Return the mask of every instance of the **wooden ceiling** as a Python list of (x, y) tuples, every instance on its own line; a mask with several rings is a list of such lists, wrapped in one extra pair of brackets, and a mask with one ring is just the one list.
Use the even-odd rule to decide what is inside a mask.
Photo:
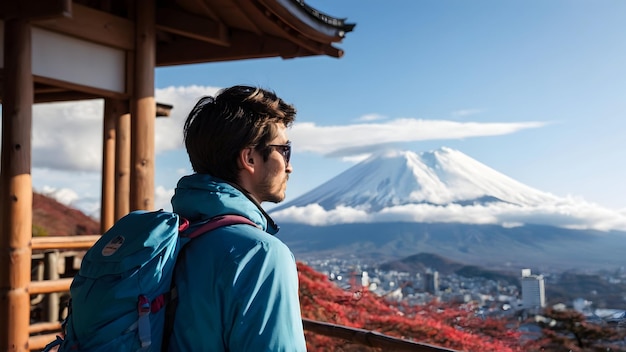
[[(157, 4), (156, 19), (156, 67), (259, 58), (280, 57), (286, 59), (309, 56), (321, 55), (339, 58), (344, 52), (334, 45), (341, 42), (346, 33), (352, 31), (355, 26), (342, 19), (333, 17), (309, 6), (301, 0), (155, 0)], [(0, 19), (20, 17), (30, 20), (34, 26), (97, 43), (130, 51), (134, 50), (134, 12), (133, 0), (19, 0), (21, 1), (0, 1)], [(35, 78), (35, 102), (97, 98), (100, 93)]]

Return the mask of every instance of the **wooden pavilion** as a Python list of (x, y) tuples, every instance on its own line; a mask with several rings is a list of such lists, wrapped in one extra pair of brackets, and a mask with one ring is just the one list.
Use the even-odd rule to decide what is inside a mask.
[(2, 139), (0, 181), (0, 351), (29, 351), (29, 323), (31, 271), (32, 209), (31, 150), (32, 107), (34, 103), (91, 99), (104, 99), (101, 221), (103, 230), (111, 226), (115, 220), (132, 210), (141, 209), (152, 210), (154, 205), (154, 121), (158, 110), (172, 108), (155, 102), (154, 93), (155, 68), (164, 66), (270, 57), (293, 58), (316, 55), (342, 57), (343, 51), (335, 47), (354, 26), (310, 7), (300, 0), (0, 0), (0, 98), (2, 102)]

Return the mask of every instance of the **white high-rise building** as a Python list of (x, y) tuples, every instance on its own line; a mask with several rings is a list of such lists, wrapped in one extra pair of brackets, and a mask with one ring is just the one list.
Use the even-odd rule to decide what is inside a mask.
[(522, 302), (524, 308), (543, 308), (545, 305), (545, 292), (544, 279), (542, 275), (532, 275), (530, 269), (522, 269), (522, 276), (521, 280), (522, 292)]

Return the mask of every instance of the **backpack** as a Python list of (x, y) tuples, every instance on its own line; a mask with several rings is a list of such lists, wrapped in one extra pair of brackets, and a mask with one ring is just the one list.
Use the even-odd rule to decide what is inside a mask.
[(58, 351), (83, 351), (96, 352), (117, 350), (122, 351), (160, 351), (164, 336), (170, 337), (166, 327), (166, 304), (174, 303), (175, 289), (172, 284), (175, 264), (183, 249), (192, 239), (219, 227), (236, 224), (258, 226), (248, 219), (238, 215), (225, 215), (192, 225), (185, 219), (172, 212), (160, 211), (133, 211), (116, 222), (85, 254), (78, 273), (73, 279), (70, 289), (71, 300), (68, 315), (64, 323), (65, 339), (58, 337), (46, 347), (45, 352), (59, 345)]

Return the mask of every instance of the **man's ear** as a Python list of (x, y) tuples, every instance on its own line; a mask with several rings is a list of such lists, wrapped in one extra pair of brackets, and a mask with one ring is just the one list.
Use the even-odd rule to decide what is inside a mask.
[(251, 172), (254, 172), (254, 160), (255, 156), (254, 153), (254, 149), (250, 147), (251, 148), (246, 148), (242, 149), (239, 155), (239, 162), (244, 170), (247, 170)]

